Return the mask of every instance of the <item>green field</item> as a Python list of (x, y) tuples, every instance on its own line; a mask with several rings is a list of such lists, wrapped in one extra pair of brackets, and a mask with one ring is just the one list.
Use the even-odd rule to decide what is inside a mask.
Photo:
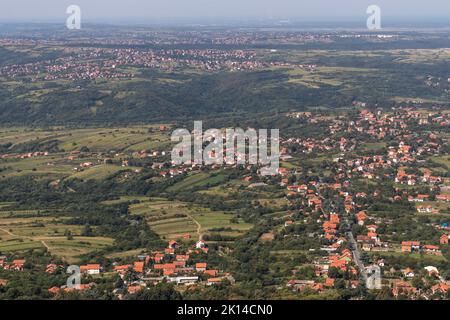
[[(43, 249), (45, 248), (53, 254), (64, 259), (70, 263), (78, 261), (79, 256), (96, 250), (102, 249), (113, 244), (113, 239), (102, 237), (84, 237), (80, 236), (83, 227), (78, 225), (66, 225), (63, 221), (59, 221), (54, 217), (34, 217), (20, 218), (20, 214), (18, 217), (0, 217), (0, 252), (12, 252), (16, 253), (32, 249)], [(69, 230), (74, 238), (69, 240), (64, 234)]]
[(215, 184), (224, 181), (225, 176), (221, 174), (212, 175), (207, 173), (200, 172), (202, 173), (195, 173), (190, 175), (181, 181), (172, 186), (166, 190), (172, 192), (180, 191), (193, 188), (198, 187), (206, 186), (210, 184)]
[(186, 234), (191, 235), (192, 239), (198, 239), (204, 235), (213, 233), (209, 230), (217, 228), (231, 228), (231, 231), (212, 232), (234, 237), (238, 236), (252, 227), (252, 225), (245, 223), (239, 218), (236, 224), (230, 221), (235, 215), (212, 211), (206, 208), (195, 206), (189, 206), (184, 203), (176, 201), (169, 201), (161, 199), (151, 199), (148, 201), (143, 201), (138, 204), (134, 204), (129, 207), (132, 214), (139, 214), (145, 216), (151, 228), (162, 237), (166, 239), (180, 238)]

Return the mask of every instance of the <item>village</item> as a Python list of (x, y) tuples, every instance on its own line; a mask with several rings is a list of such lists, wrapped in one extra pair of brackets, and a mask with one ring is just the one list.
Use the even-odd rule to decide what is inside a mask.
[[(437, 133), (450, 125), (450, 114), (439, 110), (425, 111), (407, 107), (386, 112), (361, 109), (354, 117), (344, 120), (342, 116), (326, 117), (312, 113), (287, 114), (289, 119), (315, 125), (326, 124), (325, 138), (312, 138), (284, 137), (280, 140), (282, 164), (275, 179), (260, 175), (260, 168), (250, 165), (243, 167), (242, 176), (249, 190), (263, 189), (271, 186), (284, 191), (283, 201), (290, 210), (279, 220), (279, 226), (267, 234), (267, 238), (282, 241), (300, 238), (308, 238), (316, 244), (307, 250), (312, 257), (307, 266), (300, 265), (292, 270), (283, 287), (298, 293), (313, 292), (319, 295), (330, 290), (356, 289), (367, 286), (367, 268), (375, 266), (381, 270), (381, 289), (393, 298), (434, 299), (446, 297), (449, 288), (448, 263), (444, 254), (449, 251), (450, 229), (447, 216), (450, 206), (450, 178), (446, 172), (430, 168), (424, 160), (428, 157), (441, 157), (445, 152), (445, 138)], [(119, 274), (124, 283), (113, 291), (117, 298), (136, 293), (158, 283), (170, 283), (182, 291), (199, 287), (220, 285), (233, 286), (236, 282), (233, 274), (208, 263), (208, 245), (201, 238), (193, 242), (188, 234), (178, 239), (170, 240), (164, 250), (136, 256), (134, 261), (113, 261), (105, 266), (96, 261), (80, 266), (81, 273), (88, 279), (113, 273)], [(236, 164), (211, 165), (206, 169), (196, 164), (175, 166), (170, 160), (168, 150), (144, 150), (127, 154), (96, 155), (98, 163), (83, 160), (83, 153), (73, 152), (66, 157), (70, 160), (82, 160), (74, 170), (80, 171), (108, 162), (114, 162), (126, 169), (134, 159), (155, 159), (148, 165), (163, 182), (204, 170), (217, 171), (240, 167)], [(323, 152), (329, 156), (326, 169), (330, 173), (327, 178), (301, 174), (300, 169), (293, 166), (283, 166), (283, 162)], [(27, 262), (22, 258), (3, 256), (0, 260), (0, 269), (21, 272)], [(70, 288), (65, 284), (47, 289), (53, 295), (76, 290), (87, 290), (96, 285), (94, 281)], [(58, 270), (64, 272), (67, 266), (52, 263), (42, 267), (51, 275)], [(419, 219), (421, 233), (414, 233), (416, 226), (408, 225), (409, 215)], [(46, 157), (49, 153), (38, 152), (15, 155), (15, 157)], [(364, 145), (377, 146), (363, 156), (361, 151)], [(398, 208), (399, 212), (382, 209), (385, 204)], [(394, 183), (388, 194), (383, 183)], [(313, 272), (304, 278), (305, 268), (312, 268)], [(384, 145), (375, 145), (388, 138), (391, 143)], [(145, 168), (138, 168), (129, 174), (138, 174)], [(161, 133), (169, 129), (165, 126), (160, 126)], [(6, 286), (7, 280), (1, 279), (0, 284)], [(235, 153), (237, 158), (246, 156)]]

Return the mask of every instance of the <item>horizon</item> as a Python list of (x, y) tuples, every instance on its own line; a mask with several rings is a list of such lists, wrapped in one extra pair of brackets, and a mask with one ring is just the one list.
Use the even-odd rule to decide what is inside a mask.
[(153, 24), (170, 21), (186, 21), (190, 23), (196, 23), (232, 21), (283, 21), (324, 22), (359, 21), (365, 22), (368, 16), (366, 10), (369, 5), (377, 5), (381, 8), (382, 18), (386, 21), (405, 23), (426, 22), (433, 22), (437, 19), (439, 23), (450, 21), (450, 3), (443, 3), (439, 0), (430, 0), (425, 3), (418, 0), (402, 0), (394, 2), (386, 0), (343, 0), (338, 3), (328, 0), (317, 0), (313, 3), (303, 0), (280, 0), (275, 3), (271, 0), (229, 0), (225, 2), (218, 0), (152, 0), (144, 3), (139, 0), (130, 0), (126, 2), (114, 0), (99, 0), (94, 3), (87, 0), (59, 0), (42, 0), (38, 3), (30, 0), (4, 0), (3, 8), (0, 12), (0, 23), (54, 23), (63, 22), (67, 19), (66, 8), (71, 5), (78, 5), (81, 9), (83, 21), (87, 23), (124, 23), (128, 24), (145, 23)]
[[(184, 27), (188, 26), (195, 27), (274, 27), (297, 28), (349, 28), (353, 29), (366, 28), (366, 20), (354, 17), (342, 17), (333, 19), (317, 18), (312, 19), (298, 18), (266, 18), (262, 17), (247, 18), (225, 17), (218, 19), (206, 17), (189, 18), (171, 17), (155, 19), (151, 21), (144, 19), (133, 18), (113, 19), (83, 19), (83, 25), (92, 26), (110, 26), (133, 27), (139, 26), (144, 27)], [(382, 21), (383, 25), (383, 29), (396, 28), (446, 28), (450, 27), (450, 21), (445, 17), (414, 17), (392, 16), (383, 16)], [(67, 17), (62, 19), (36, 20), (4, 19), (0, 19), (0, 25), (14, 26), (15, 25), (46, 26), (64, 25)]]

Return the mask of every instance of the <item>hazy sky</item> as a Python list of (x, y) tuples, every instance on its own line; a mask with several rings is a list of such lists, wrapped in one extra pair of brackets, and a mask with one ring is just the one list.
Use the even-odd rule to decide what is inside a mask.
[(355, 18), (367, 16), (365, 12), (368, 5), (375, 4), (381, 7), (383, 15), (391, 17), (396, 16), (404, 18), (417, 17), (424, 19), (430, 19), (434, 17), (448, 17), (450, 22), (450, 0), (444, 0), (68, 0), (0, 0), (0, 21), (65, 21), (66, 17), (65, 10), (68, 5), (75, 4), (81, 6), (83, 19), (90, 22), (125, 21), (141, 20), (149, 21), (167, 18), (185, 18), (189, 19), (202, 18), (266, 18), (283, 19), (296, 18), (312, 20)]

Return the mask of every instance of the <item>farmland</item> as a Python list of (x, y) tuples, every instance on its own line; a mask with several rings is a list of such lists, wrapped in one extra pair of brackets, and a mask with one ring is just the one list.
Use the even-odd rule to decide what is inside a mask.
[[(79, 226), (65, 224), (63, 219), (46, 215), (40, 217), (36, 212), (34, 217), (20, 218), (24, 213), (6, 212), (0, 212), (0, 251), (18, 253), (32, 249), (46, 249), (53, 254), (70, 263), (76, 262), (80, 256), (89, 252), (103, 248), (112, 244), (113, 240), (109, 238), (99, 237), (86, 237), (80, 236), (83, 227)], [(27, 217), (32, 213), (28, 212)], [(69, 230), (71, 237), (68, 237)]]
[(251, 228), (250, 224), (244, 223), (240, 218), (231, 223), (233, 215), (218, 212), (196, 206), (189, 206), (185, 203), (168, 201), (163, 199), (152, 199), (133, 205), (130, 208), (132, 213), (144, 215), (150, 226), (155, 232), (165, 239), (180, 238), (188, 234), (193, 239), (201, 239), (205, 235), (211, 234), (213, 229), (226, 229), (226, 231), (216, 232), (225, 236), (235, 237), (241, 235), (247, 230)]

